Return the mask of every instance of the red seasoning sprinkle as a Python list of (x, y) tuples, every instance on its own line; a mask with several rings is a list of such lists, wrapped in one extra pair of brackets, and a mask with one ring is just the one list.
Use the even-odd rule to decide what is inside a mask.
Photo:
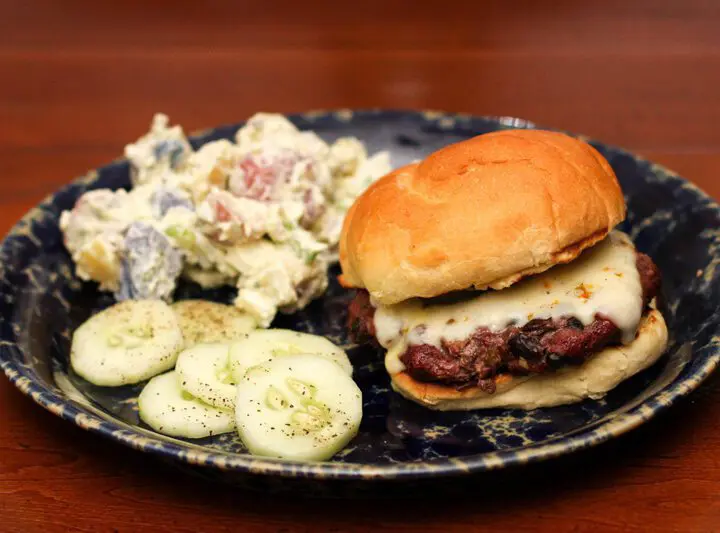
[(583, 283), (582, 283), (575, 288), (575, 295), (581, 298), (586, 300), (590, 298), (592, 294), (587, 286)]

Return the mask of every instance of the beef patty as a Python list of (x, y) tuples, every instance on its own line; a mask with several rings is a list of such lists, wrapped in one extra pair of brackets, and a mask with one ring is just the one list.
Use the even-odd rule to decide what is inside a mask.
[[(443, 341), (441, 348), (429, 344), (410, 345), (400, 358), (406, 367), (406, 371), (417, 381), (438, 382), (459, 387), (478, 386), (490, 394), (495, 390), (495, 377), (499, 374), (523, 375), (547, 372), (568, 364), (578, 364), (607, 345), (620, 342), (620, 330), (607, 318), (597, 316), (593, 322), (586, 326), (574, 317), (565, 317), (553, 319), (533, 319), (521, 327), (510, 326), (495, 333), (484, 327), (478, 328), (467, 339), (458, 341)], [(367, 291), (359, 290), (349, 307), (348, 323), (351, 335), (356, 342), (375, 341), (374, 310)], [(643, 305), (647, 306), (659, 289), (661, 274), (651, 258), (644, 254), (637, 253), (636, 261), (643, 292)]]

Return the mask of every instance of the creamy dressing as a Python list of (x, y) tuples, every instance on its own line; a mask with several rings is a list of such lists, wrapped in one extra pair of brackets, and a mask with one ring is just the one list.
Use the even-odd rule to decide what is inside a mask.
[(634, 339), (642, 314), (642, 289), (636, 263), (635, 249), (628, 236), (615, 230), (603, 241), (584, 253), (571, 263), (555, 267), (545, 272), (526, 279), (507, 289), (483, 292), (473, 297), (451, 303), (439, 303), (414, 299), (391, 306), (376, 305), (374, 320), (378, 342), (388, 350), (386, 364), (391, 375), (405, 369), (398, 357), (408, 345), (428, 344), (440, 347), (442, 340), (466, 340), (477, 328), (486, 327), (495, 333), (511, 325), (519, 327), (536, 318), (556, 318), (572, 316), (588, 326), (598, 314), (610, 320), (621, 330), (623, 344), (629, 344)]

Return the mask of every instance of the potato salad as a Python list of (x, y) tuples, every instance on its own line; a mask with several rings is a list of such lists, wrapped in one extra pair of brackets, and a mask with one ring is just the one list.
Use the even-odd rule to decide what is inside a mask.
[(350, 205), (371, 183), (391, 170), (388, 153), (382, 152), (369, 156), (358, 138), (342, 138), (329, 145), (311, 131), (300, 131), (282, 115), (260, 113), (252, 117), (233, 139), (210, 142), (194, 151), (180, 126), (170, 126), (167, 115), (156, 114), (149, 132), (124, 150), (131, 167), (131, 190), (98, 189), (85, 193), (72, 210), (62, 213), (60, 225), (80, 279), (97, 281), (101, 290), (112, 291), (118, 300), (156, 299), (170, 300), (181, 276), (208, 288), (231, 284), (238, 288), (235, 306), (251, 315), (261, 327), (268, 327), (277, 312), (292, 312), (302, 308), (326, 290), (328, 265), (334, 261), (343, 218)]

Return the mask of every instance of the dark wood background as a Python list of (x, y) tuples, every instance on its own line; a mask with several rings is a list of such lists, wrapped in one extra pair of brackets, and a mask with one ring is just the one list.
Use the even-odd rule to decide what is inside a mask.
[[(520, 117), (582, 133), (634, 150), (683, 174), (717, 198), (720, 194), (720, 2), (710, 0), (457, 2), (386, 2), (320, 3), (289, 1), (213, 2), (0, 0), (0, 225), (3, 232), (30, 207), (62, 183), (121, 154), (124, 144), (145, 131), (153, 112), (162, 110), (189, 130), (240, 120), (259, 110), (287, 112), (338, 107), (428, 108)], [(497, 531), (720, 531), (720, 377), (715, 377), (670, 413), (612, 444), (491, 483), (480, 479), (466, 497), (432, 503), (371, 504), (354, 501), (323, 502), (249, 494), (191, 479), (149, 458), (82, 431), (46, 413), (0, 378), (0, 531), (328, 531), (459, 531), (488, 528)]]

